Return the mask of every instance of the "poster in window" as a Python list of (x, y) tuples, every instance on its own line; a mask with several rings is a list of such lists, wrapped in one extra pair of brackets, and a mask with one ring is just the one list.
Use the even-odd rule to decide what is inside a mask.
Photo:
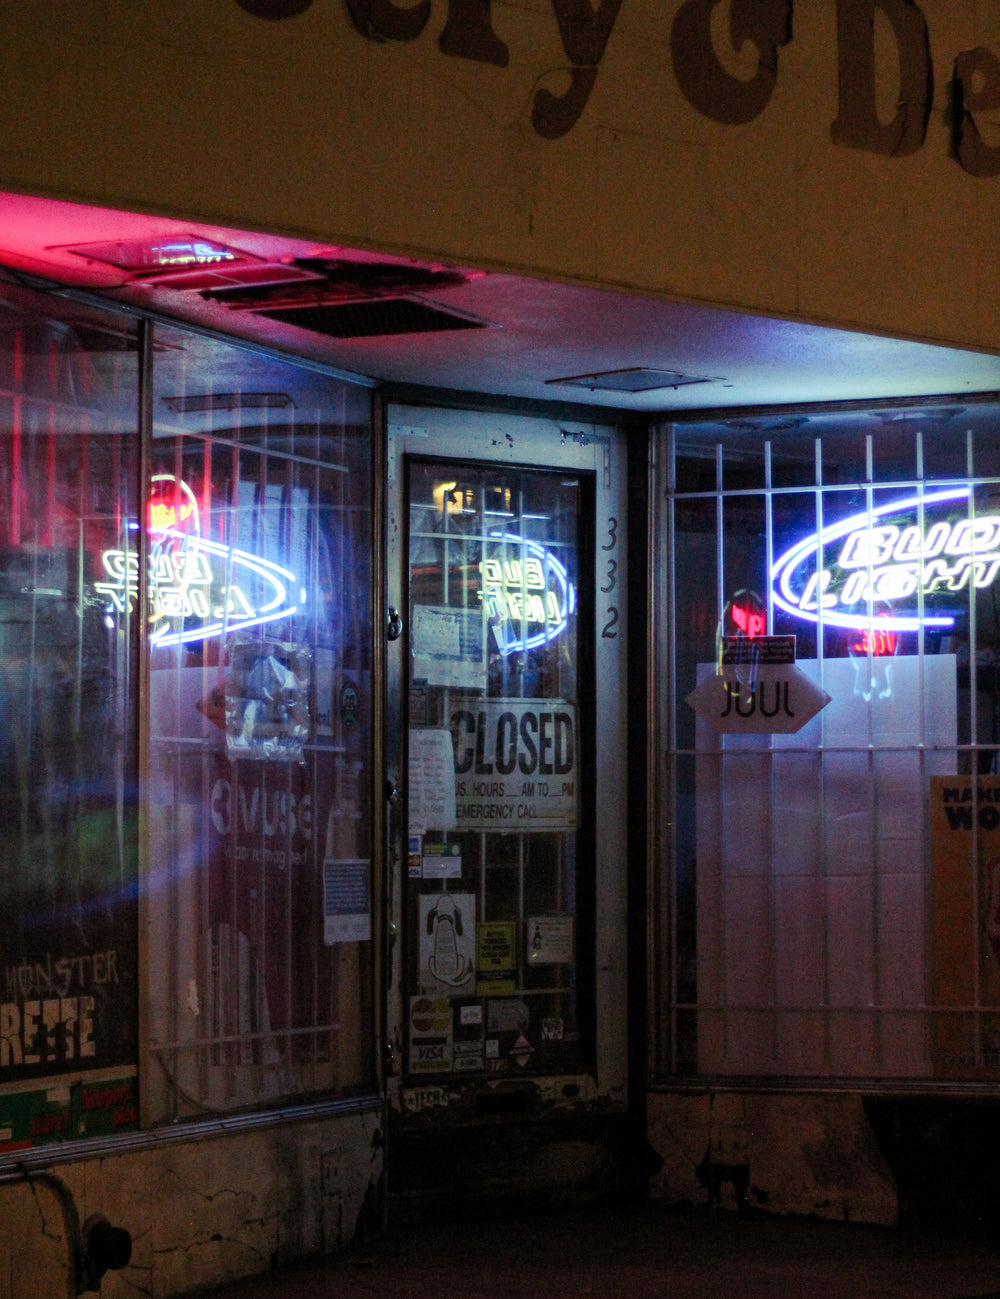
[(471, 893), (454, 893), (436, 891), (419, 895), (419, 970), (420, 990), (425, 993), (449, 993), (455, 996), (475, 989), (476, 918), (475, 895)]
[(310, 652), (306, 646), (271, 640), (232, 638), (229, 648), (229, 666), (226, 674), (225, 695), (227, 749), (231, 757), (301, 761), (305, 742), (309, 737), (309, 706)]
[(936, 1077), (1000, 1080), (1000, 991), (1000, 777), (939, 776), (931, 778), (932, 904), (932, 989), (936, 1013), (932, 1020), (932, 1051)]

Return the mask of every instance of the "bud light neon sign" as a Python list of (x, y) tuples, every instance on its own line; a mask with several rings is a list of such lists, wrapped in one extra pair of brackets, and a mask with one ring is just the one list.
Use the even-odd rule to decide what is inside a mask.
[(776, 560), (770, 573), (774, 606), (801, 620), (864, 631), (873, 626), (874, 606), (878, 607), (877, 627), (881, 634), (953, 626), (958, 592), (991, 587), (1000, 572), (1000, 514), (970, 515), (971, 488), (961, 487), (914, 496), (850, 516), (797, 543)]
[[(149, 637), (151, 644), (162, 647), (200, 641), (282, 619), (298, 611), (289, 592), (297, 590), (296, 578), (290, 570), (233, 546), (201, 537), (198, 504), (189, 486), (168, 473), (153, 476), (147, 522), (149, 545), (147, 576)], [(140, 571), (138, 553), (115, 548), (101, 555), (107, 580), (95, 584), (95, 589), (109, 599), (109, 614), (137, 606)], [(300, 602), (305, 600), (305, 591), (298, 591)]]
[(500, 529), (490, 530), (487, 537), (486, 556), (481, 563), (481, 599), (500, 651), (504, 655), (537, 648), (552, 640), (564, 630), (575, 608), (575, 589), (563, 564), (538, 543)]

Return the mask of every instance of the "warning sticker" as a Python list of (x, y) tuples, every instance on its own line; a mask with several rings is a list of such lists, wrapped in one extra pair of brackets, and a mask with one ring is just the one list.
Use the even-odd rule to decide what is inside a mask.
[(477, 925), (477, 975), (476, 992), (478, 996), (509, 995), (516, 991), (516, 922), (482, 922)]
[(523, 1069), (527, 1066), (534, 1052), (534, 1048), (522, 1031), (518, 1036), (509, 1053), (509, 1058)]
[(574, 917), (566, 915), (540, 915), (527, 917), (526, 925), (528, 962), (533, 965), (570, 964), (574, 961)]
[(454, 1043), (454, 1069), (455, 1073), (481, 1071), (484, 1067), (484, 1049), (482, 1040), (461, 1043), (459, 1042)]
[(422, 877), (426, 879), (460, 879), (462, 874), (461, 844), (455, 843), (433, 843), (425, 841), (422, 852)]

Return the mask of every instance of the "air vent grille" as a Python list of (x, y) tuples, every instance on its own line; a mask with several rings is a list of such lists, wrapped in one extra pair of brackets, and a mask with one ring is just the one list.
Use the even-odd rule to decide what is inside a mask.
[(176, 413), (184, 414), (255, 409), (295, 409), (295, 402), (286, 392), (231, 392), (227, 393), (192, 394), (180, 396), (163, 396), (161, 401)]
[(259, 311), (255, 313), (324, 336), (341, 339), (396, 335), (408, 335), (455, 330), (485, 328), (485, 321), (447, 310), (437, 304), (411, 297), (397, 297), (363, 301), (324, 303)]
[(295, 265), (279, 263), (251, 263), (240, 265), (195, 268), (143, 274), (141, 282), (177, 291), (195, 291), (205, 294), (244, 290), (256, 291), (261, 288), (320, 280), (318, 275)]

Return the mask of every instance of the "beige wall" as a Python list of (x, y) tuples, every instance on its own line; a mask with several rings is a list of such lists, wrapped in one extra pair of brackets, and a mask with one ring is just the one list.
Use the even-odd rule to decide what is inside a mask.
[(62, 1204), (67, 1198), (82, 1225), (93, 1213), (130, 1232), (133, 1242), (129, 1267), (105, 1274), (100, 1291), (108, 1299), (140, 1293), (158, 1299), (237, 1279), (314, 1254), (331, 1252), (351, 1244), (364, 1203), (381, 1171), (380, 1115), (371, 1112), (322, 1122), (292, 1124), (188, 1142), (164, 1142), (161, 1148), (76, 1163), (52, 1163), (56, 1184), (48, 1176), (0, 1185), (0, 1299), (63, 1299), (70, 1292), (68, 1225)]
[(771, 1213), (812, 1215), (836, 1220), (894, 1226), (898, 1219), (897, 1193), (893, 1176), (880, 1152), (858, 1094), (823, 1095), (713, 1091), (708, 1088), (695, 1092), (653, 1093), (648, 1098), (648, 1130), (651, 1149), (662, 1163), (650, 1179), (651, 1198), (669, 1205), (717, 1203), (723, 1209), (738, 1209), (740, 1188), (747, 1207)]
[[(313, 0), (300, 15), (272, 22), (250, 15), (233, 0), (25, 0), (0, 14), (0, 187), (48, 194), (495, 265), (923, 338), (1000, 349), (1000, 315), (995, 311), (1000, 245), (995, 213), (1000, 178), (970, 176), (948, 155), (947, 86), (956, 54), (980, 44), (1000, 53), (1000, 11), (971, 0), (919, 0), (929, 27), (936, 87), (926, 141), (915, 154), (893, 158), (831, 143), (830, 128), (839, 108), (836, 0), (796, 0), (792, 41), (779, 52), (777, 84), (766, 108), (746, 125), (721, 125), (698, 112), (681, 93), (672, 65), (669, 34), (680, 0), (623, 0), (588, 102), (576, 124), (558, 139), (542, 139), (531, 122), (537, 89), (562, 90), (567, 62), (551, 0), (492, 4), (492, 28), (510, 49), (507, 68), (443, 54), (438, 43), (449, 10), (445, 0), (433, 0), (423, 32), (413, 41), (369, 41), (353, 24), (344, 0)], [(895, 44), (879, 11), (879, 105), (886, 116), (896, 109)], [(748, 60), (726, 59), (732, 72), (752, 76), (757, 64), (748, 45)]]

